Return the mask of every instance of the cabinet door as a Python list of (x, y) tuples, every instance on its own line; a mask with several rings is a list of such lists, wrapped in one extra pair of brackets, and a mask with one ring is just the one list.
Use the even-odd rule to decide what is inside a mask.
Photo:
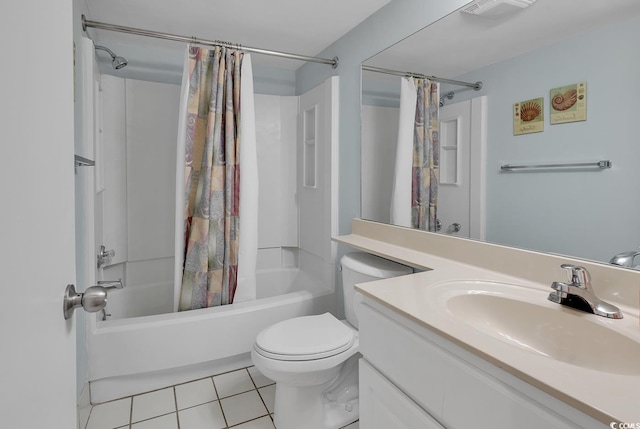
[(359, 373), (360, 379), (359, 385), (360, 393), (360, 427), (370, 429), (413, 429), (417, 428), (426, 429), (444, 429), (441, 425), (375, 369), (365, 359), (360, 359)]

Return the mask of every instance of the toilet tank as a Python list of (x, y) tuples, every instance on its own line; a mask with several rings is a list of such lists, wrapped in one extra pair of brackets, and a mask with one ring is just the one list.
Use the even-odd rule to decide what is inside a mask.
[(345, 314), (346, 320), (355, 327), (358, 328), (358, 322), (354, 307), (354, 303), (355, 285), (361, 283), (404, 275), (409, 274), (413, 272), (411, 268), (400, 264), (371, 254), (360, 252), (352, 252), (344, 255), (341, 260), (343, 293)]

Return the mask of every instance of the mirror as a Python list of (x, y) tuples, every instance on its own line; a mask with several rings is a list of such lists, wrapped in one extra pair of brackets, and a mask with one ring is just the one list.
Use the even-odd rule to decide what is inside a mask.
[[(442, 183), (444, 156), (441, 146), (441, 191), (457, 188), (459, 179), (467, 172), (481, 170), (485, 190), (466, 196), (477, 204), (480, 215), (459, 221), (473, 223), (484, 217), (480, 238), (495, 243), (605, 262), (620, 252), (639, 249), (640, 243), (640, 152), (636, 128), (640, 112), (640, 52), (636, 46), (640, 36), (640, 3), (634, 0), (619, 0), (603, 2), (578, 0), (538, 0), (528, 8), (511, 11), (497, 17), (471, 15), (457, 11), (369, 59), (363, 65), (417, 73), (470, 82), (483, 81), (481, 91), (441, 83), (440, 138), (442, 143), (446, 133), (460, 132), (459, 128), (443, 127), (444, 115), (451, 107), (474, 99), (486, 108), (480, 116), (486, 118), (486, 139), (474, 128), (478, 140), (471, 143), (472, 161), (467, 161), (457, 154), (453, 181)], [(363, 70), (362, 151), (362, 218), (388, 223), (397, 136), (400, 78)], [(585, 82), (586, 120), (552, 124), (552, 89)], [(540, 98), (543, 131), (518, 135), (514, 133), (514, 104)], [(612, 168), (573, 167), (525, 169), (511, 172), (500, 170), (504, 164), (536, 165), (595, 162), (610, 159)], [(444, 221), (442, 232), (454, 233)], [(445, 97), (452, 91), (452, 99)]]

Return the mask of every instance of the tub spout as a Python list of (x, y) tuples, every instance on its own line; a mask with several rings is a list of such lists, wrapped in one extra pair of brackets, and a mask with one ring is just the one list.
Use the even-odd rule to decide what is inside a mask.
[(98, 285), (103, 287), (107, 290), (116, 289), (122, 289), (124, 286), (122, 279), (120, 279), (116, 281), (110, 280), (98, 281), (97, 283)]

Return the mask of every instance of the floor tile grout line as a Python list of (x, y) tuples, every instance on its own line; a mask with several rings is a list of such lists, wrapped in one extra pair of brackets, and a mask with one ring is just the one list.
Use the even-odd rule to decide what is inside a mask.
[[(254, 386), (256, 391), (264, 406), (267, 411), (267, 413), (273, 424), (273, 418), (271, 415), (271, 413), (268, 408), (264, 399), (261, 394), (259, 389), (248, 368), (250, 368), (248, 367), (246, 368), (245, 368), (248, 374), (250, 379)], [(267, 386), (262, 386), (265, 387)]]
[(129, 410), (129, 428), (131, 429), (133, 422), (132, 424), (133, 414), (133, 396), (130, 396), (129, 399), (130, 403)]
[(151, 417), (136, 421), (137, 422), (131, 422), (130, 425), (131, 427), (133, 424), (137, 424), (143, 422), (147, 422), (147, 421), (155, 419), (155, 418), (164, 417), (171, 414), (178, 413), (175, 411), (170, 411), (172, 412), (168, 412), (156, 415), (152, 417)]
[(264, 406), (267, 411), (268, 415), (269, 414), (271, 413), (269, 409), (266, 404), (266, 402), (263, 397), (258, 388), (256, 388), (256, 391), (262, 402)]
[(176, 385), (175, 384), (172, 388), (174, 396), (174, 400), (175, 410), (176, 415), (177, 429), (180, 429), (180, 419), (179, 419), (177, 399)]
[(257, 391), (258, 387), (255, 381), (251, 375), (251, 374), (247, 367), (245, 369), (249, 377), (249, 378)]
[(224, 421), (225, 425), (225, 429), (228, 428), (228, 423), (226, 415), (222, 406), (221, 399), (214, 379), (215, 375), (210, 377), (212, 384), (213, 384), (217, 399)]
[(258, 389), (253, 388), (251, 389), (230, 395), (220, 398), (220, 400), (225, 399), (231, 398), (237, 396), (248, 393), (252, 391), (257, 391)]
[(235, 424), (232, 426), (228, 426), (227, 429), (229, 429), (234, 428), (247, 423), (250, 422), (255, 421), (257, 420), (268, 416), (268, 414), (264, 415), (262, 415), (239, 423)]

